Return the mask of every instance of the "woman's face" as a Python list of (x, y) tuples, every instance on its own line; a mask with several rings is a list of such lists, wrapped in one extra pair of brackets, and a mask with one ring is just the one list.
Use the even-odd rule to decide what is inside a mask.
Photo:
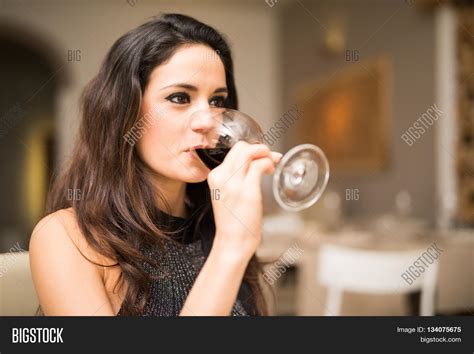
[(218, 55), (208, 46), (196, 44), (179, 47), (169, 60), (155, 68), (151, 74), (143, 95), (141, 116), (142, 128), (142, 137), (137, 141), (136, 146), (139, 156), (153, 171), (166, 178), (185, 182), (194, 183), (204, 181), (210, 171), (190, 148), (201, 145), (206, 145), (205, 135), (209, 125), (203, 120), (190, 120), (190, 115), (195, 111), (208, 109), (214, 107), (222, 107), (227, 96), (225, 69), (223, 64)]

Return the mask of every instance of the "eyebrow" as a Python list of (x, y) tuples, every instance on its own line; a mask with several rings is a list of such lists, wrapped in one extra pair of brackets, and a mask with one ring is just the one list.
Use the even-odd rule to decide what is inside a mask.
[[(198, 89), (196, 86), (184, 83), (175, 83), (177, 84), (172, 84), (164, 87), (160, 89), (160, 91), (171, 87), (177, 87), (187, 89), (191, 91), (198, 91)], [(221, 87), (214, 90), (214, 93), (223, 93), (221, 92), (227, 93), (228, 91), (229, 90), (225, 87)]]

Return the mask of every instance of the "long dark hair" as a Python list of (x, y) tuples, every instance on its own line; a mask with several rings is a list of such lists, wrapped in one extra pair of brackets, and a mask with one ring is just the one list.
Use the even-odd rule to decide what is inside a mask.
[[(133, 146), (123, 138), (140, 118), (142, 97), (151, 72), (157, 66), (169, 59), (180, 46), (186, 44), (203, 44), (212, 48), (222, 61), (225, 67), (228, 96), (225, 107), (237, 109), (238, 105), (231, 52), (223, 36), (214, 29), (190, 17), (178, 14), (164, 14), (147, 22), (125, 34), (116, 41), (108, 52), (99, 72), (85, 88), (81, 98), (81, 109), (82, 119), (78, 138), (68, 167), (63, 175), (53, 183), (53, 187), (48, 197), (47, 212), (51, 213), (60, 209), (73, 207), (80, 229), (91, 246), (100, 253), (117, 262), (114, 266), (121, 266), (121, 276), (117, 285), (126, 280), (128, 287), (121, 309), (123, 315), (140, 315), (144, 309), (149, 293), (150, 278), (143, 266), (144, 262), (153, 262), (140, 252), (141, 247), (156, 244), (157, 240), (166, 237), (154, 221), (156, 209), (156, 196), (160, 194), (147, 178), (146, 167), (140, 159)], [(268, 314), (259, 281), (262, 268), (255, 256), (251, 259), (244, 276), (244, 285), (248, 286), (253, 310), (251, 314), (260, 315)], [(200, 209), (198, 223), (211, 223), (215, 228), (209, 189), (206, 181), (187, 185), (187, 197)], [(79, 190), (83, 198), (67, 198), (66, 190)]]

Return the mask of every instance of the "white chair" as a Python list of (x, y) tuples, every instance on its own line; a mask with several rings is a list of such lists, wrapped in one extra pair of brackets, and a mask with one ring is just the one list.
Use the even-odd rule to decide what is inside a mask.
[(410, 284), (402, 276), (426, 250), (422, 249), (396, 252), (366, 250), (330, 245), (321, 247), (319, 257), (317, 277), (320, 283), (328, 289), (325, 311), (326, 316), (340, 315), (343, 291), (349, 291), (357, 293), (376, 294), (405, 294), (421, 290), (420, 305), (420, 316), (430, 316), (434, 314), (434, 309), (436, 282), (439, 258), (426, 266), (422, 273)]
[(39, 304), (31, 276), (28, 252), (9, 252), (0, 254), (0, 316), (34, 316)]

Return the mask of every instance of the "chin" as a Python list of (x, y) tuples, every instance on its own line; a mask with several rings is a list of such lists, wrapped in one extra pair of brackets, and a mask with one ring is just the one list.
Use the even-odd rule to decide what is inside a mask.
[(185, 176), (180, 176), (182, 181), (188, 183), (199, 183), (204, 181), (208, 178), (209, 170), (205, 171), (201, 170), (193, 170), (195, 171), (191, 171), (187, 172)]

